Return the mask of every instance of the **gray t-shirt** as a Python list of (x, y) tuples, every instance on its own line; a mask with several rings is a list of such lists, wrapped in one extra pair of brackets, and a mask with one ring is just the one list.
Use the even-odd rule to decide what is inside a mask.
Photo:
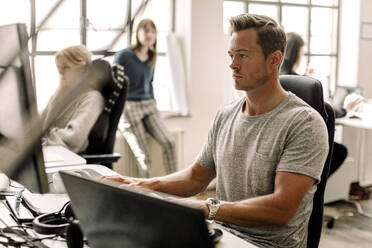
[[(220, 110), (217, 114), (208, 135), (208, 139), (198, 157), (196, 162), (205, 167), (216, 170), (217, 199), (232, 202), (273, 193), (276, 172), (281, 171), (291, 172), (309, 176), (319, 181), (328, 152), (328, 138), (326, 125), (320, 114), (294, 94), (290, 93), (276, 108), (269, 112), (258, 116), (248, 116), (242, 112), (242, 107), (245, 101), (245, 97), (229, 104)], [(312, 210), (312, 202), (316, 187), (316, 183), (307, 193), (294, 217), (287, 226), (279, 227), (244, 227), (233, 225), (227, 225), (239, 236), (262, 247), (306, 247), (308, 221)]]

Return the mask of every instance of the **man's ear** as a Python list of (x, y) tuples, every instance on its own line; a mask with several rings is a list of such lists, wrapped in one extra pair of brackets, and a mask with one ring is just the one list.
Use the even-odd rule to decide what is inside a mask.
[(275, 51), (270, 54), (269, 53), (268, 59), (269, 65), (273, 67), (274, 68), (280, 69), (279, 68), (279, 67), (281, 63), (283, 56), (282, 52), (278, 50)]

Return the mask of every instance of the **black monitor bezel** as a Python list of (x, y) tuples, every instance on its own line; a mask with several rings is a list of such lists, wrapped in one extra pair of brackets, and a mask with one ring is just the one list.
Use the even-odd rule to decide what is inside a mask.
[[(21, 78), (18, 82), (19, 93), (23, 95), (20, 98), (24, 100), (21, 104), (23, 109), (22, 122), (26, 123), (37, 115), (38, 117), (35, 86), (33, 81), (30, 62), (28, 48), (28, 35), (26, 25), (23, 23), (11, 24), (0, 26), (0, 33), (7, 34), (7, 37), (3, 37), (2, 39), (12, 39), (12, 48), (8, 51), (8, 56), (5, 57), (0, 64), (0, 67), (5, 70), (12, 67), (17, 69)], [(25, 160), (31, 162), (35, 168), (37, 179), (37, 189), (29, 189), (29, 190), (41, 193), (45, 193), (49, 192), (49, 188), (44, 162), (40, 137), (37, 137), (40, 139), (33, 141), (34, 145), (31, 151), (18, 151), (21, 156), (26, 156)], [(41, 127), (32, 127), (40, 130), (32, 130), (36, 133), (41, 132)], [(10, 175), (10, 178), (16, 179), (18, 175)], [(23, 169), (16, 170), (17, 174)], [(31, 154), (28, 157), (27, 154)], [(27, 163), (24, 160), (23, 163)]]

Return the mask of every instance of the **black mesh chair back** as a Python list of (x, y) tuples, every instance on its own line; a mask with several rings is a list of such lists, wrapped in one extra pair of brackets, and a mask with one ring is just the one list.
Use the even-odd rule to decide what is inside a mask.
[(316, 79), (304, 76), (288, 75), (282, 75), (280, 78), (280, 83), (284, 89), (293, 93), (303, 100), (316, 110), (317, 110), (324, 120), (326, 124), (328, 132), (329, 151), (323, 170), (321, 177), (321, 181), (318, 183), (313, 202), (313, 207), (308, 227), (308, 233), (307, 248), (316, 248), (318, 247), (322, 230), (323, 209), (324, 201), (324, 193), (328, 176), (332, 156), (335, 125), (335, 118), (333, 108), (329, 104), (324, 102), (323, 97), (323, 92), (321, 83)]
[(105, 165), (111, 168), (113, 162), (117, 161), (121, 156), (118, 154), (113, 154), (117, 128), (122, 112), (123, 112), (126, 99), (128, 87), (128, 79), (124, 74), (124, 69), (119, 65), (115, 65), (111, 67), (107, 61), (100, 59), (92, 61), (92, 74), (99, 74), (99, 77), (103, 80), (102, 94), (105, 99), (105, 107), (89, 134), (89, 144), (87, 148), (83, 153), (82, 156), (87, 159), (87, 163), (92, 164), (92, 163)]

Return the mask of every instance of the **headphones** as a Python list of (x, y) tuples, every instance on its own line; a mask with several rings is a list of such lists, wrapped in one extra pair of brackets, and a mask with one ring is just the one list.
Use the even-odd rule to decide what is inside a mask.
[(33, 223), (33, 229), (38, 233), (47, 235), (54, 234), (66, 238), (68, 248), (83, 248), (83, 235), (81, 230), (78, 224), (78, 220), (76, 219), (69, 202), (67, 202), (60, 211), (52, 213), (43, 214), (34, 218)]

